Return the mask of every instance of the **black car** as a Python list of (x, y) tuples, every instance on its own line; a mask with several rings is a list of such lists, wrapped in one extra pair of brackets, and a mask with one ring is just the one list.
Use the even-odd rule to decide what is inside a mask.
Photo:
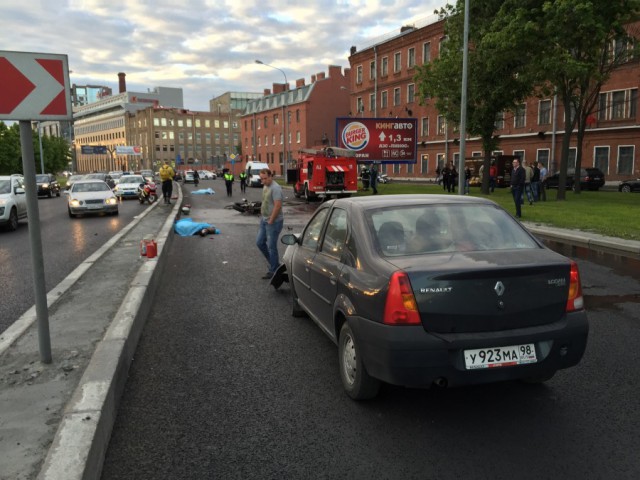
[(284, 234), (281, 241), (289, 246), (271, 283), (276, 288), (288, 282), (291, 294), (293, 316), (307, 315), (338, 345), (339, 374), (347, 394), (355, 400), (375, 397), (381, 382), (410, 387), (459, 386), (518, 379), (533, 383), (548, 381), (558, 370), (577, 365), (585, 351), (588, 328), (577, 263), (547, 248), (506, 211), (488, 199), (437, 195), (396, 195), (337, 199), (322, 204), (300, 234)]
[(109, 173), (97, 172), (95, 173), (86, 174), (84, 179), (95, 179), (104, 181), (112, 189), (114, 188), (116, 183)]
[(50, 198), (54, 196), (60, 197), (60, 192), (61, 188), (55, 176), (51, 174), (36, 174), (37, 194), (39, 196), (46, 196)]
[[(588, 167), (590, 168), (581, 168), (580, 183), (580, 190), (592, 190), (596, 191), (605, 184), (605, 175), (600, 169)], [(560, 173), (558, 171), (552, 175), (548, 176), (545, 181), (546, 188), (558, 188), (559, 182), (559, 177)], [(567, 169), (567, 176), (565, 185), (567, 189), (573, 189), (575, 181), (575, 169)]]
[(629, 193), (630, 192), (640, 192), (640, 179), (637, 179), (633, 180), (628, 180), (620, 182), (619, 186), (618, 187), (619, 192)]

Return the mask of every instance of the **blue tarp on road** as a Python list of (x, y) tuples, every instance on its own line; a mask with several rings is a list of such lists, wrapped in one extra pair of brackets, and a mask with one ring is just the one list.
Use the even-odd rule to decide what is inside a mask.
[(191, 192), (190, 191), (191, 195), (198, 194), (206, 194), (211, 195), (215, 194), (214, 190), (210, 188), (206, 188), (208, 189), (204, 189), (196, 190)]
[(206, 223), (199, 222), (195, 222), (190, 218), (185, 218), (179, 220), (175, 222), (174, 229), (177, 234), (181, 236), (190, 236), (199, 234), (203, 229), (207, 229), (216, 230), (214, 226), (210, 224)]

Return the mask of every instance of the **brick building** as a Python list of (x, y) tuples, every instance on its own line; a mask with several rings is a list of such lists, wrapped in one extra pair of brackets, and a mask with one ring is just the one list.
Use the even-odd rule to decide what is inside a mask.
[[(308, 85), (304, 79), (298, 79), (294, 89), (290, 89), (288, 84), (273, 84), (273, 91), (265, 88), (263, 97), (248, 102), (241, 120), (241, 134), (244, 159), (267, 163), (277, 175), (281, 175), (285, 168), (285, 158), (289, 162), (294, 161), (300, 149), (324, 143), (335, 144), (335, 118), (349, 115), (349, 98), (350, 72), (347, 68), (343, 73), (341, 67), (330, 65), (327, 76), (323, 71), (312, 76)], [(287, 118), (286, 124), (281, 123), (283, 118)]]
[[(457, 162), (459, 155), (459, 134), (452, 126), (448, 126), (431, 102), (421, 106), (416, 95), (417, 87), (413, 78), (416, 72), (416, 66), (432, 61), (437, 56), (444, 37), (444, 22), (435, 15), (412, 25), (402, 27), (399, 32), (378, 39), (361, 49), (352, 47), (349, 59), (351, 70), (351, 108), (366, 117), (412, 117), (418, 120), (417, 164), (383, 165), (381, 171), (392, 176), (413, 178), (434, 177), (437, 166), (447, 161)], [(638, 86), (640, 82), (640, 65), (637, 59), (617, 69), (601, 90), (598, 110), (589, 125), (584, 139), (582, 167), (597, 166), (605, 173), (607, 181), (640, 176), (640, 162), (636, 159), (640, 136), (640, 125), (638, 121)], [(498, 122), (496, 132), (500, 139), (499, 153), (521, 156), (526, 162), (541, 161), (553, 172), (558, 169), (564, 132), (564, 108), (555, 98), (540, 99), (531, 97), (514, 112), (505, 112)], [(482, 146), (479, 138), (467, 138), (465, 157), (482, 156)], [(575, 166), (576, 140), (572, 134), (569, 166)]]

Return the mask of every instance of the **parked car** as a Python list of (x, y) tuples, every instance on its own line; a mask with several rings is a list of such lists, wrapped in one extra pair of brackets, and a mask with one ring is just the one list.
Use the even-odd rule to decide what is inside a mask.
[(201, 179), (209, 180), (212, 179), (216, 179), (217, 175), (213, 172), (208, 170), (199, 170), (198, 172), (199, 174)]
[(98, 179), (86, 179), (75, 182), (68, 192), (68, 215), (73, 218), (78, 215), (86, 214), (105, 213), (115, 215), (119, 214), (118, 202), (112, 190), (106, 182)]
[(634, 180), (628, 180), (620, 182), (618, 189), (619, 192), (629, 193), (630, 192), (640, 192), (640, 179), (636, 179)]
[(15, 231), (18, 228), (19, 220), (27, 218), (27, 212), (26, 195), (23, 176), (14, 173), (14, 175), (0, 176), (0, 226), (11, 231)]
[(378, 177), (378, 183), (386, 184), (387, 183), (391, 182), (391, 178), (386, 174), (379, 174)]
[[(605, 175), (599, 168), (581, 168), (580, 181), (580, 190), (594, 190), (596, 191), (605, 184)], [(552, 188), (558, 188), (559, 182), (559, 177), (560, 173), (556, 172), (546, 178), (545, 183), (547, 189)], [(574, 184), (575, 169), (567, 169), (566, 188), (573, 188)]]
[(138, 199), (138, 188), (141, 184), (145, 184), (146, 180), (140, 175), (123, 175), (115, 186), (113, 190), (115, 195), (121, 199), (132, 198)]
[(178, 171), (175, 171), (175, 173), (174, 178), (173, 176), (174, 181), (178, 182), (183, 180), (183, 177), (182, 172)]
[(103, 181), (108, 184), (111, 189), (113, 189), (114, 188), (116, 183), (113, 179), (110, 174), (101, 172), (96, 172), (94, 173), (90, 173), (85, 175), (86, 180), (87, 179), (98, 179)]
[(84, 174), (74, 174), (70, 176), (69, 176), (66, 183), (65, 188), (67, 190), (69, 190), (76, 181), (86, 178)]
[(60, 197), (60, 186), (55, 176), (51, 174), (36, 174), (37, 194), (39, 196), (46, 196), (50, 198), (55, 195), (55, 196)]
[(183, 181), (183, 183), (195, 183), (194, 174), (193, 170), (188, 170), (184, 172)]
[(322, 203), (300, 234), (283, 234), (281, 241), (287, 245), (282, 264), (270, 281), (275, 288), (287, 281), (291, 292), (293, 317), (307, 315), (338, 345), (339, 373), (346, 392), (355, 400), (375, 397), (381, 382), (412, 387), (469, 385), (517, 379), (536, 383), (548, 380), (559, 370), (578, 364), (586, 347), (588, 328), (577, 263), (547, 248), (507, 212), (488, 199), (437, 195), (395, 195), (343, 198)]

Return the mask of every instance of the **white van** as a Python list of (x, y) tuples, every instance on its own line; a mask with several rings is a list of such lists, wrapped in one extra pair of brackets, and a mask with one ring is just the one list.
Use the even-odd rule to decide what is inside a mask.
[(265, 163), (249, 161), (246, 166), (246, 175), (247, 173), (246, 182), (246, 186), (257, 187), (262, 186), (261, 180), (259, 176), (260, 170), (270, 167)]

